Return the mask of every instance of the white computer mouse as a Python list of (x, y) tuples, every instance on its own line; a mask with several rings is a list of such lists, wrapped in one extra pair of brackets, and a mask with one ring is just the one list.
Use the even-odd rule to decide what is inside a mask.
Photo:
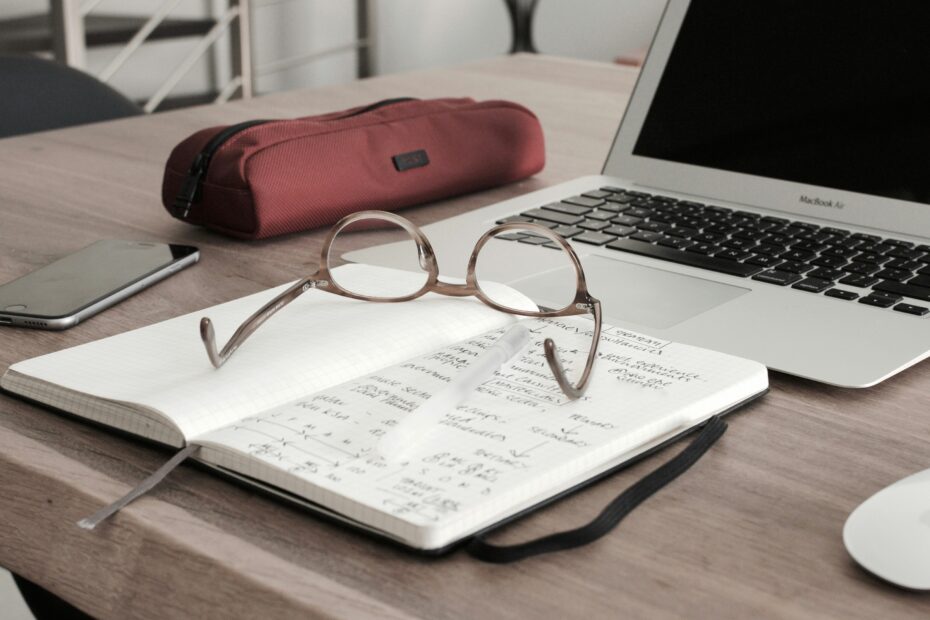
[(878, 492), (855, 509), (846, 521), (843, 532), (844, 543), (851, 556), (866, 570), (898, 586), (918, 590), (930, 590), (930, 468), (905, 478)]

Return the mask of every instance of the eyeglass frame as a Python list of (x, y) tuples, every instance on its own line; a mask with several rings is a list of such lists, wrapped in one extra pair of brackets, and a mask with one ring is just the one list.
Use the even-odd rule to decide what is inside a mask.
[[(212, 322), (207, 316), (200, 320), (200, 334), (211, 363), (218, 369), (230, 358), (246, 339), (271, 317), (306, 291), (316, 289), (353, 299), (385, 303), (398, 303), (413, 300), (431, 292), (452, 297), (476, 297), (483, 303), (499, 311), (520, 316), (551, 318), (592, 314), (594, 322), (593, 342), (587, 358), (585, 369), (576, 385), (568, 380), (554, 341), (550, 337), (544, 340), (544, 354), (551, 371), (561, 390), (572, 400), (582, 397), (589, 382), (601, 334), (602, 318), (600, 301), (589, 294), (580, 259), (565, 239), (544, 226), (529, 222), (508, 222), (496, 225), (483, 234), (475, 244), (468, 262), (464, 285), (439, 281), (439, 268), (435, 253), (429, 240), (419, 227), (403, 217), (386, 211), (367, 210), (351, 214), (343, 218), (332, 227), (325, 238), (321, 251), (320, 264), (315, 273), (300, 280), (268, 302), (244, 321), (231, 336), (222, 350), (218, 351)], [(480, 287), (475, 270), (480, 250), (496, 235), (513, 230), (527, 230), (545, 237), (558, 244), (567, 254), (576, 272), (576, 291), (574, 299), (562, 309), (530, 311), (506, 307), (493, 301)], [(411, 294), (395, 297), (378, 297), (359, 294), (342, 288), (333, 278), (330, 271), (330, 253), (334, 240), (348, 226), (364, 219), (380, 219), (397, 225), (404, 229), (416, 243), (419, 265), (427, 274), (427, 279), (421, 288)]]

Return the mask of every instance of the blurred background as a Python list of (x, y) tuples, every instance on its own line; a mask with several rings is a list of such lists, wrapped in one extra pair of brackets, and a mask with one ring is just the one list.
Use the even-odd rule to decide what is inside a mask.
[(142, 105), (158, 97), (152, 109), (158, 110), (240, 96), (244, 90), (235, 81), (242, 64), (253, 94), (342, 83), (367, 76), (452, 64), (509, 53), (514, 47), (514, 27), (519, 28), (517, 49), (524, 50), (530, 45), (541, 53), (612, 62), (637, 62), (648, 46), (665, 3), (660, 0), (429, 0), (3, 0), (0, 4), (0, 54), (37, 54), (61, 61), (94, 75)]

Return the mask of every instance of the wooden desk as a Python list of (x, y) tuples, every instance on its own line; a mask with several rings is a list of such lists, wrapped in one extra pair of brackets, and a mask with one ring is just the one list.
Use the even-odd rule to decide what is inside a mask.
[[(930, 597), (893, 589), (858, 569), (842, 547), (841, 530), (846, 516), (858, 503), (887, 484), (930, 465), (930, 366), (923, 364), (874, 389), (852, 392), (774, 374), (770, 396), (731, 418), (729, 433), (692, 471), (640, 507), (609, 537), (585, 548), (501, 567), (481, 564), (461, 554), (427, 561), (374, 542), (185, 466), (162, 485), (94, 533), (80, 530), (73, 523), (126, 491), (165, 459), (164, 453), (0, 396), (0, 563), (100, 617), (273, 617), (649, 617), (929, 617)], [(549, 161), (544, 173), (524, 183), (404, 212), (420, 224), (600, 169), (636, 74), (631, 68), (522, 55), (443, 70), (384, 77), (333, 88), (299, 92), (0, 141), (0, 282), (14, 278), (100, 238), (169, 240), (201, 246), (203, 262), (66, 333), (5, 329), (0, 332), (0, 366), (144, 325), (250, 293), (303, 275), (314, 266), (322, 234), (307, 234), (252, 244), (233, 241), (175, 222), (163, 212), (158, 199), (162, 167), (171, 146), (201, 126), (261, 117), (306, 115), (400, 95), (427, 97), (457, 95), (518, 100), (538, 112), (546, 131)], [(517, 540), (580, 524), (601, 509), (610, 497), (670, 456), (665, 453), (501, 533), (500, 540)], [(378, 234), (370, 232), (360, 243), (374, 243)]]

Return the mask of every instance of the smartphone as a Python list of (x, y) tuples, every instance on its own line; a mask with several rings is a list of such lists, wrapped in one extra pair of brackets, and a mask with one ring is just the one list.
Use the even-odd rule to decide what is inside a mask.
[(199, 250), (194, 246), (115, 240), (101, 240), (15, 280), (0, 286), (0, 326), (4, 325), (51, 330), (67, 329), (199, 260)]

